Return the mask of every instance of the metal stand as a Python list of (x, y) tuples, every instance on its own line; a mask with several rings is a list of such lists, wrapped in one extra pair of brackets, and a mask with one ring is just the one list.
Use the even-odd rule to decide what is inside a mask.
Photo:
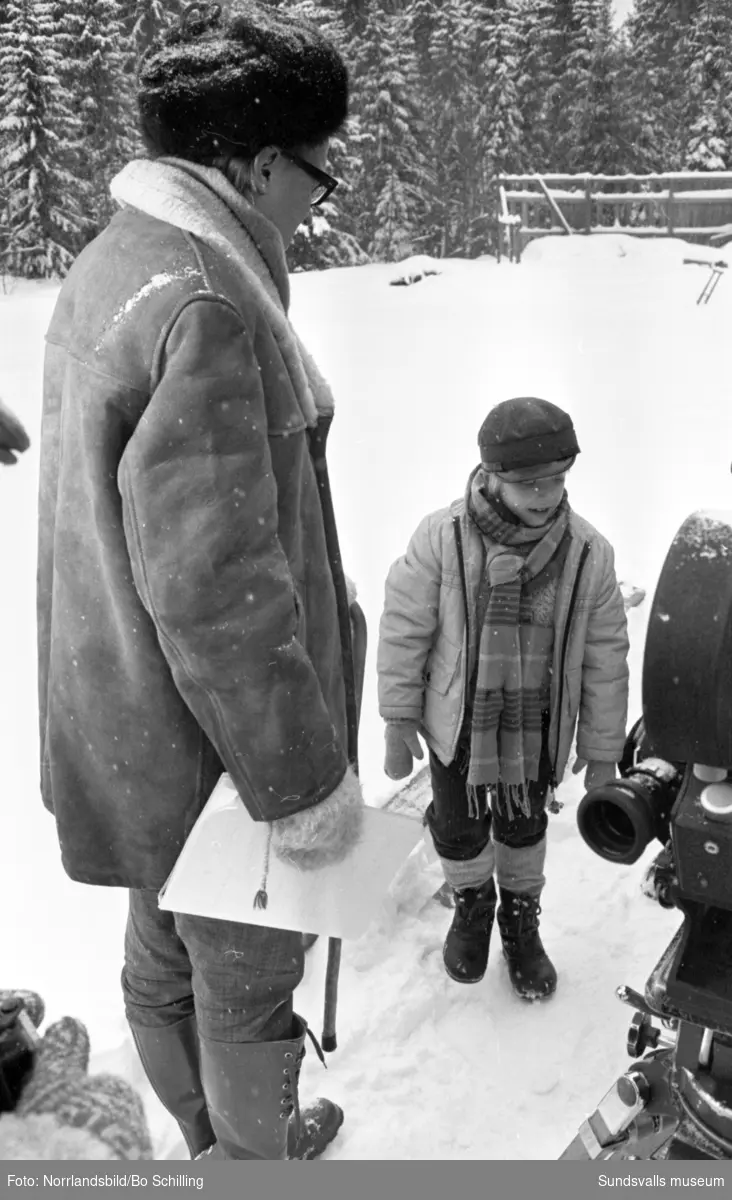
[(626, 986), (617, 989), (618, 998), (636, 1008), (626, 1045), (630, 1056), (643, 1055), (615, 1082), (581, 1126), (578, 1133), (559, 1159), (588, 1161), (618, 1159), (653, 1160), (732, 1159), (732, 1036), (724, 1030), (700, 1026), (676, 1010), (666, 991), (669, 974), (678, 960), (682, 937), (678, 934), (646, 985), (646, 998)]

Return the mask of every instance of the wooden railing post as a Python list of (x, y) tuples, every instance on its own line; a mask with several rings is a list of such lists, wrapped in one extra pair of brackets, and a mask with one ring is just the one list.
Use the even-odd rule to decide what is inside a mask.
[(557, 203), (555, 199), (550, 192), (543, 178), (537, 174), (536, 178), (549, 204), (551, 209), (559, 221), (566, 234), (572, 235), (573, 231)]
[[(658, 174), (595, 175), (588, 173), (569, 175), (505, 175), (501, 177), (500, 199), (503, 224), (517, 227), (506, 233), (507, 245), (517, 247), (518, 255), (534, 235), (557, 231), (557, 223), (568, 234), (580, 232), (587, 234), (623, 233), (638, 236), (674, 236), (680, 238), (705, 236), (717, 241), (723, 236), (732, 242), (732, 220), (721, 223), (728, 210), (732, 217), (732, 171), (717, 172), (685, 172)], [(707, 190), (697, 191), (698, 181), (703, 178)], [(722, 216), (708, 206), (723, 206)], [(547, 229), (547, 205), (550, 215)]]
[(497, 241), (496, 250), (496, 260), (499, 265), (501, 261), (502, 242), (504, 234), (504, 229), (501, 223), (500, 218), (502, 214), (502, 198), (501, 193), (502, 189), (501, 184), (500, 177), (495, 177), (495, 205), (496, 237)]

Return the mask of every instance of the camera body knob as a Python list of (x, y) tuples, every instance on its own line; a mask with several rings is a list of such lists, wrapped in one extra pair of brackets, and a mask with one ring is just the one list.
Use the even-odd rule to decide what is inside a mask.
[(704, 812), (710, 819), (727, 821), (732, 820), (732, 784), (728, 783), (715, 782), (707, 785), (701, 792), (699, 799)]
[(709, 783), (717, 783), (725, 781), (727, 777), (727, 770), (724, 768), (695, 763), (693, 767), (693, 773), (696, 778), (702, 782)]

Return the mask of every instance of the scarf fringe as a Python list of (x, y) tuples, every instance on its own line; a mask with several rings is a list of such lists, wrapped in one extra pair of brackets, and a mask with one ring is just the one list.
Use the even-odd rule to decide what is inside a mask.
[(523, 816), (530, 819), (532, 813), (532, 808), (527, 786), (523, 783), (516, 784), (502, 785), (500, 790), (504, 807), (511, 821)]
[[(468, 804), (468, 817), (478, 820), (481, 816), (480, 807), (480, 792), (486, 790), (481, 787), (468, 782), (466, 789)], [(487, 806), (487, 798), (486, 800), (486, 808)]]
[[(514, 784), (506, 784), (502, 784), (491, 789), (493, 804), (504, 809), (510, 821), (523, 817), (530, 818), (532, 814), (532, 806), (528, 788), (524, 783)], [(477, 785), (467, 782), (466, 789), (469, 818), (479, 820), (482, 814), (481, 809), (487, 812), (488, 804), (488, 789), (483, 785)]]

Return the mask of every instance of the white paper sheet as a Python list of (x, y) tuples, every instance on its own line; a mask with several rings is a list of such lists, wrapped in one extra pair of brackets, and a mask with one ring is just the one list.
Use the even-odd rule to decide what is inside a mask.
[(261, 885), (269, 826), (264, 822), (255, 822), (249, 815), (228, 775), (223, 775), (195, 825), (158, 899), (161, 909), (348, 939), (361, 937), (374, 918), (394, 876), (423, 834), (422, 821), (367, 806), (359, 843), (343, 862), (313, 871), (302, 871), (271, 856), (267, 883), (268, 905), (264, 910), (254, 907), (254, 898)]

